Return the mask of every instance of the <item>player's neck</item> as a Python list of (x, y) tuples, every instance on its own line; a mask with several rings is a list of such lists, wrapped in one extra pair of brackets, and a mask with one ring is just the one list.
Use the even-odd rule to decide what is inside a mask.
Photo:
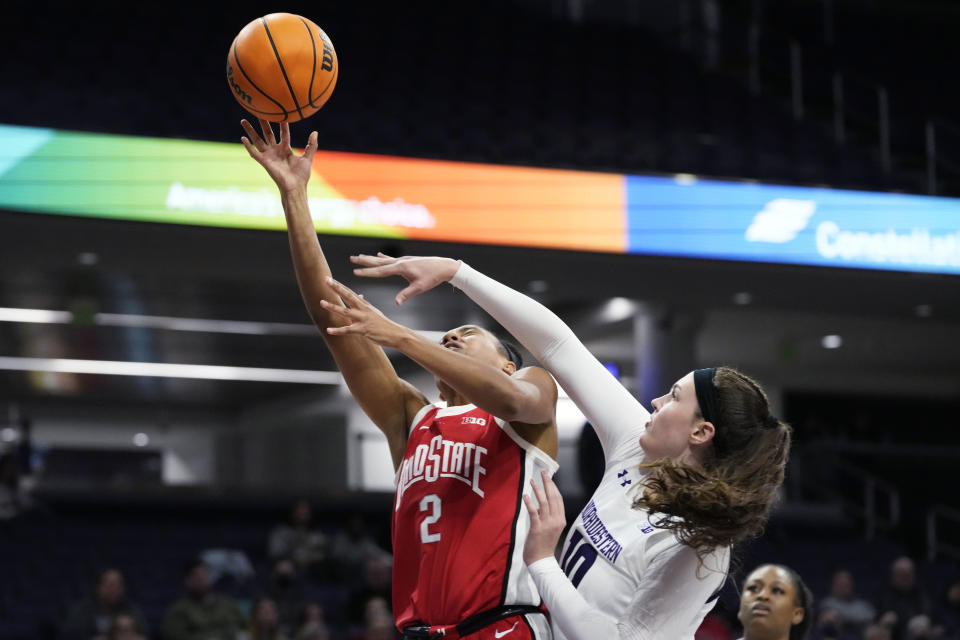
[(437, 385), (440, 392), (441, 398), (448, 406), (459, 406), (472, 404), (472, 402), (440, 379), (437, 379)]
[(472, 404), (472, 402), (464, 396), (460, 394), (456, 393), (450, 393), (448, 394), (444, 394), (444, 398), (446, 401), (448, 406), (462, 406)]

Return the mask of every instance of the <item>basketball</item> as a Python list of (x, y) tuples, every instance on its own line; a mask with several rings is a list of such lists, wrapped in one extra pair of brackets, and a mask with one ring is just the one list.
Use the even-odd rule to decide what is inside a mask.
[(325, 104), (334, 90), (338, 75), (338, 60), (331, 41), (323, 31), (309, 19), (289, 13), (274, 13), (253, 20), (238, 33), (229, 49), (226, 70), (228, 83), (235, 99), (254, 116), (273, 122), (295, 122), (311, 116)]

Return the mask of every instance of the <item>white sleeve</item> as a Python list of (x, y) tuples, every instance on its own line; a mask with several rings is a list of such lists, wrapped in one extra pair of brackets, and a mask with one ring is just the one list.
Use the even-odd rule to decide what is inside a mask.
[(528, 568), (555, 626), (570, 640), (593, 640), (600, 638), (615, 640), (659, 640), (665, 638), (692, 638), (707, 609), (706, 604), (725, 581), (726, 567), (712, 569), (707, 566), (701, 566), (694, 550), (684, 545), (676, 545), (655, 556), (643, 572), (641, 581), (622, 619), (618, 620), (590, 605), (567, 578), (554, 558), (546, 558), (531, 564)]
[(632, 441), (649, 419), (649, 413), (586, 348), (563, 321), (543, 305), (473, 269), (464, 262), (450, 282), (465, 293), (504, 327), (553, 375), (593, 426), (601, 442), (608, 463), (614, 459), (617, 448), (628, 440)]

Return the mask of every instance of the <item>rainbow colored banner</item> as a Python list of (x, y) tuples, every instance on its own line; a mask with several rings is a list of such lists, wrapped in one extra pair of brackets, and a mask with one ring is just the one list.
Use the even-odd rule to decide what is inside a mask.
[[(319, 151), (315, 158), (308, 193), (317, 230), (324, 233), (620, 252), (626, 249), (623, 177), (618, 175), (508, 167)], [(78, 133), (0, 125), (0, 207), (22, 211), (226, 227), (284, 229), (285, 223), (277, 189), (263, 169), (237, 144)]]
[[(960, 274), (960, 199), (704, 180), (689, 176), (640, 176), (511, 167), (319, 151), (315, 159), (308, 194), (317, 230), (323, 233), (761, 262)], [(0, 125), (0, 209), (211, 226), (284, 229), (285, 223), (277, 190), (262, 168), (237, 144), (74, 133)]]

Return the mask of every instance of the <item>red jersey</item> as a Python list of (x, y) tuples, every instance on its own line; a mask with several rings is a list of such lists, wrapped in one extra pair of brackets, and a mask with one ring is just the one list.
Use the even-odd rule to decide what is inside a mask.
[(519, 436), (508, 423), (473, 405), (447, 407), (427, 405), (414, 418), (402, 463), (395, 477), (396, 492), (392, 528), (394, 556), (393, 579), (393, 609), (399, 629), (415, 624), (438, 625), (456, 624), (475, 614), (502, 605), (527, 604), (537, 606), (541, 601), (521, 556), (529, 525), (529, 515), (520, 496), (533, 493), (528, 482), (545, 468), (552, 476), (558, 465), (548, 455)]

